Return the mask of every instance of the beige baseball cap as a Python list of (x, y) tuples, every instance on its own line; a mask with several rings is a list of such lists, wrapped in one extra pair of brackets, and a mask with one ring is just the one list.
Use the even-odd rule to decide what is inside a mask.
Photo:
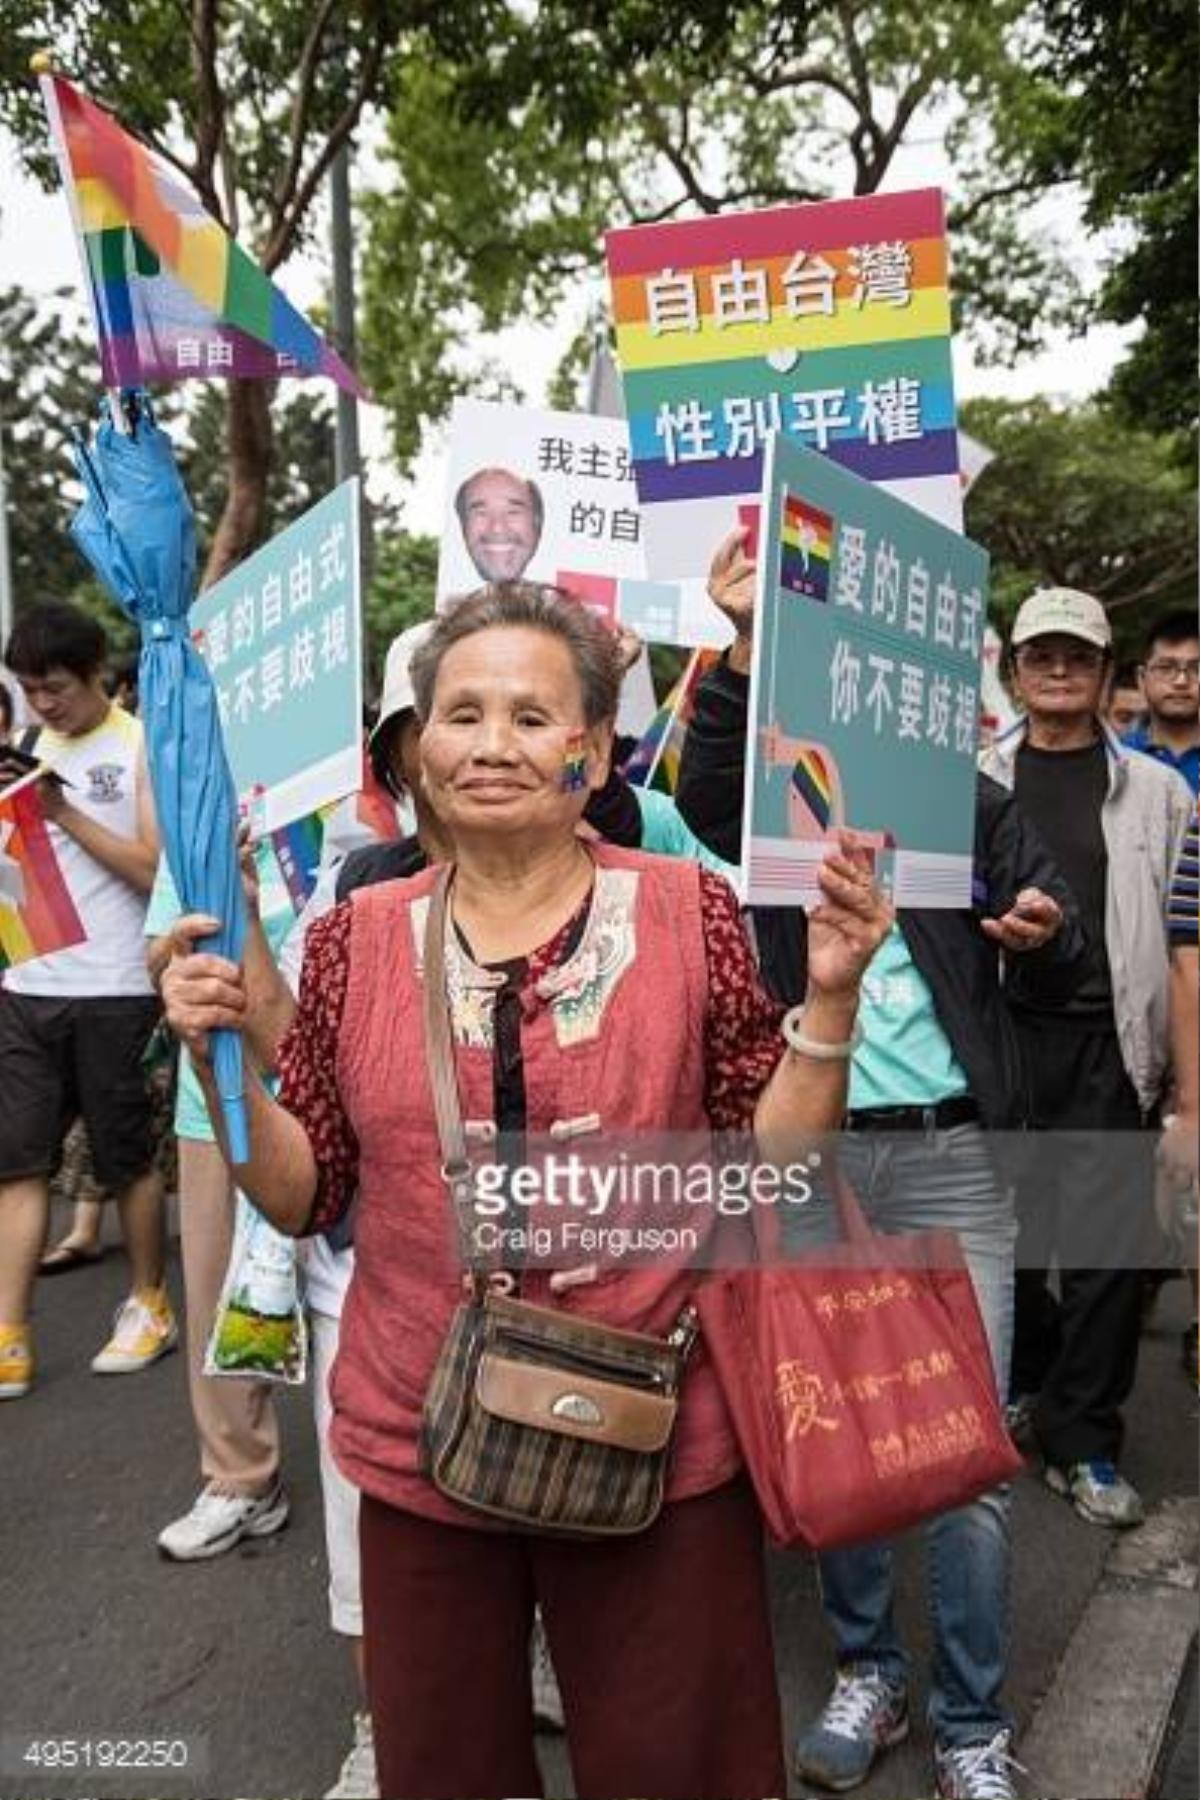
[(1052, 587), (1036, 591), (1022, 603), (1015, 618), (1011, 635), (1011, 645), (1016, 647), (1038, 637), (1054, 634), (1076, 637), (1098, 648), (1107, 649), (1113, 644), (1111, 626), (1103, 605), (1094, 597), (1084, 592), (1064, 587)]
[(411, 658), (432, 633), (434, 620), (426, 620), (406, 630), (394, 639), (388, 649), (378, 718), (371, 734), (370, 742), (374, 742), (384, 725), (399, 714), (415, 708), (415, 696), (410, 671)]

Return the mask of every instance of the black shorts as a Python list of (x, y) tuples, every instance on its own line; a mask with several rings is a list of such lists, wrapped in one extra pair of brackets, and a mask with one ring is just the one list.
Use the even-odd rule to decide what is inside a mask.
[(0, 989), (0, 1181), (54, 1174), (61, 1158), (63, 1141), (74, 1117), (83, 1116), (98, 1184), (109, 1193), (118, 1193), (150, 1168), (154, 1158), (153, 1107), (142, 1058), (161, 1009), (155, 996), (65, 998), (23, 995)]

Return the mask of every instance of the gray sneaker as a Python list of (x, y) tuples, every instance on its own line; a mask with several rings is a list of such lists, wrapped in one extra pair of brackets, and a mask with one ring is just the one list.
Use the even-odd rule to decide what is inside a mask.
[(1105, 1458), (1077, 1462), (1065, 1470), (1048, 1464), (1044, 1471), (1045, 1482), (1054, 1492), (1070, 1500), (1078, 1514), (1090, 1523), (1117, 1529), (1136, 1527), (1144, 1521), (1144, 1506), (1136, 1490), (1117, 1471), (1113, 1463)]
[(904, 1686), (888, 1681), (879, 1670), (869, 1665), (840, 1669), (836, 1677), (835, 1687), (820, 1716), (802, 1731), (795, 1745), (794, 1761), (798, 1773), (830, 1791), (844, 1792), (864, 1782), (880, 1751), (904, 1740), (909, 1730), (907, 1693)]
[(1011, 1734), (1003, 1729), (990, 1740), (982, 1743), (939, 1747), (935, 1750), (935, 1771), (939, 1800), (1017, 1800), (1017, 1789), (1013, 1780), (1014, 1772), (1025, 1772), (1011, 1755)]

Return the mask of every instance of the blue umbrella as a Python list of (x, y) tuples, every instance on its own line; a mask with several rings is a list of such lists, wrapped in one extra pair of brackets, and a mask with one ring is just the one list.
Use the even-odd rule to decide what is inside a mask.
[[(120, 396), (128, 430), (120, 430), (106, 401), (93, 447), (77, 441), (76, 461), (88, 495), (72, 523), (72, 535), (97, 574), (141, 632), (139, 688), (149, 770), (161, 836), (172, 878), (185, 910), (211, 914), (221, 920), (221, 930), (203, 946), (236, 961), (241, 959), (246, 923), (236, 843), (237, 800), (225, 755), (212, 678), (189, 638), (188, 615), (195, 591), (196, 553), (194, 517), (166, 434), (156, 426), (147, 396), (139, 389)], [(246, 1162), (249, 1153), (240, 1034), (224, 1029), (213, 1034), (213, 1065), (232, 1161)]]

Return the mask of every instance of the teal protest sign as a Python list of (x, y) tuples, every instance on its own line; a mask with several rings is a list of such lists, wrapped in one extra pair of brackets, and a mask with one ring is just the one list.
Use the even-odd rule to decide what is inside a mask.
[(962, 907), (970, 904), (981, 651), (987, 604), (988, 556), (978, 546), (829, 459), (773, 434), (766, 458), (758, 551), (757, 618), (746, 778), (747, 840), (742, 879), (743, 897), (755, 904), (813, 903), (818, 896), (815, 875), (831, 833), (844, 824), (869, 836), (880, 878), (903, 906)]
[(361, 687), (358, 481), (349, 479), (197, 599), (190, 615), (194, 640), (213, 677), (227, 754), (240, 801), (256, 835), (276, 830), (359, 788), (361, 777)]

